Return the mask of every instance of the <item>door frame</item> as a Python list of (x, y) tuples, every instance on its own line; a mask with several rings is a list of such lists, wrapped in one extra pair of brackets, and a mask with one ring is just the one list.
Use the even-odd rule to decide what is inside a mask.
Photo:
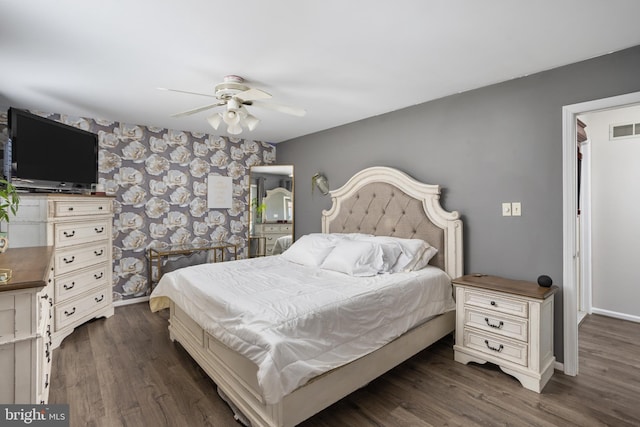
[(578, 295), (577, 258), (579, 248), (576, 247), (577, 210), (577, 172), (576, 143), (577, 139), (576, 120), (577, 116), (582, 114), (627, 106), (640, 103), (640, 91), (627, 94), (564, 106), (562, 111), (563, 117), (563, 261), (563, 284), (562, 288), (563, 304), (563, 315), (564, 373), (573, 376), (578, 374)]

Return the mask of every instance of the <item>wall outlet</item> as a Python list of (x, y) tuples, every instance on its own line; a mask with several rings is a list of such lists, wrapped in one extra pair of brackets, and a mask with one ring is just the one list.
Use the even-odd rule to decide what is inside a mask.
[(502, 203), (502, 216), (512, 216), (512, 208), (511, 203), (505, 202), (506, 203)]
[(522, 215), (521, 206), (521, 202), (512, 202), (511, 204), (511, 208), (512, 216), (520, 216)]

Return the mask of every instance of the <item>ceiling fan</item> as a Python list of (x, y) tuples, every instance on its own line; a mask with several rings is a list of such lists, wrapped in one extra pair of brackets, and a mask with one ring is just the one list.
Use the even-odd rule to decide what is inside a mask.
[(259, 89), (249, 87), (243, 78), (235, 75), (224, 76), (224, 81), (215, 86), (213, 94), (198, 93), (174, 89), (158, 88), (162, 90), (216, 98), (217, 102), (174, 114), (171, 117), (184, 117), (218, 107), (226, 106), (225, 111), (216, 113), (206, 119), (212, 127), (217, 130), (223, 121), (227, 125), (227, 133), (234, 135), (240, 134), (244, 128), (248, 128), (252, 132), (261, 120), (249, 113), (245, 106), (252, 106), (269, 109), (288, 114), (301, 117), (307, 113), (304, 109), (261, 101), (273, 97), (268, 93)]

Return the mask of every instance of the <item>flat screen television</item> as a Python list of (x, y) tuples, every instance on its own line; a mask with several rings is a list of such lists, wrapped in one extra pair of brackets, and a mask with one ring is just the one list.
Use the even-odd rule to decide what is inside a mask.
[(87, 192), (91, 190), (91, 185), (98, 182), (98, 138), (96, 134), (38, 116), (20, 109), (10, 108), (8, 114), (9, 140), (5, 148), (4, 171), (5, 177), (18, 188), (33, 191), (56, 192)]

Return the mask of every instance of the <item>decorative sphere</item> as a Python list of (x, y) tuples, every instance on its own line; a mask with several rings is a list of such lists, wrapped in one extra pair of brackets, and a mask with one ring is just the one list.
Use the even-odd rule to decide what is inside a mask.
[(550, 287), (552, 284), (553, 283), (551, 278), (549, 276), (545, 275), (542, 275), (538, 277), (537, 281), (539, 285), (539, 286), (546, 287)]

